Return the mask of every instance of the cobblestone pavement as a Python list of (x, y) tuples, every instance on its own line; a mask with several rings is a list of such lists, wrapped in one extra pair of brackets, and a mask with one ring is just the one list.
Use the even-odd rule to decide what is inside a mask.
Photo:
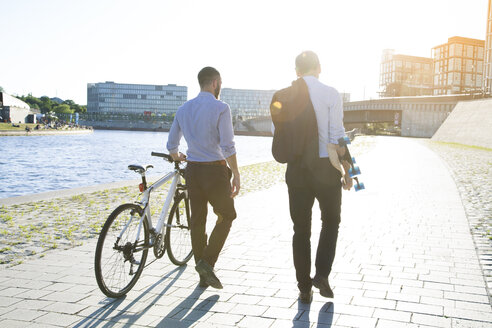
[[(50, 252), (45, 256), (0, 271), (0, 327), (239, 327), (454, 327), (491, 327), (492, 313), (482, 272), (464, 208), (456, 185), (445, 164), (438, 156), (419, 141), (401, 138), (377, 138), (377, 143), (371, 151), (357, 158), (363, 174), (362, 179), (367, 189), (361, 192), (344, 192), (341, 223), (337, 253), (330, 281), (334, 289), (335, 299), (325, 299), (315, 292), (313, 304), (307, 305), (298, 303), (291, 251), (292, 226), (288, 211), (286, 186), (279, 183), (268, 189), (249, 193), (237, 200), (238, 219), (234, 222), (230, 236), (216, 266), (217, 274), (224, 285), (223, 290), (197, 288), (197, 275), (192, 265), (176, 268), (165, 257), (149, 265), (138, 282), (125, 298), (117, 300), (104, 297), (97, 287), (93, 272), (94, 240), (89, 240), (82, 246)], [(318, 210), (313, 210), (313, 253), (316, 245), (320, 223)]]
[(489, 150), (459, 145), (442, 143), (438, 142), (426, 141), (425, 144), (438, 154), (447, 164), (457, 185), (470, 225), (471, 232), (473, 236), (484, 275), (487, 282), (489, 297), (492, 301), (492, 190), (492, 150)]

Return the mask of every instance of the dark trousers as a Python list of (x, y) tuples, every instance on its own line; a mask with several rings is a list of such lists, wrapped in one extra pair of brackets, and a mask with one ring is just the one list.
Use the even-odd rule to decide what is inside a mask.
[(290, 211), (291, 217), (294, 225), (293, 246), (293, 256), (298, 286), (301, 291), (308, 291), (312, 286), (312, 280), (310, 276), (311, 266), (311, 245), (310, 241), (311, 233), (312, 209), (315, 197), (318, 201), (321, 212), (322, 228), (321, 228), (315, 263), (316, 271), (316, 275), (326, 278), (330, 274), (335, 255), (340, 220), (341, 204), (341, 185), (332, 183), (328, 184), (320, 179), (308, 169), (302, 168), (288, 163), (286, 175), (286, 180), (288, 187)]
[[(190, 199), (191, 211), (191, 231), (192, 247), (196, 263), (202, 258), (213, 267), (215, 264), (226, 240), (230, 230), (232, 222), (236, 217), (233, 199), (230, 197), (231, 187), (230, 182), (231, 172), (228, 167), (221, 165), (206, 165), (202, 164), (188, 163), (185, 174), (186, 183)], [(211, 203), (214, 213), (219, 217), (209, 239), (207, 241), (206, 227), (206, 223), (208, 208), (208, 203)]]

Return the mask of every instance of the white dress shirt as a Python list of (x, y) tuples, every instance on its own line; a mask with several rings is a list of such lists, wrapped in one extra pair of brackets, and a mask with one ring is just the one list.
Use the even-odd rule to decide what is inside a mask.
[(319, 154), (320, 158), (330, 157), (328, 155), (327, 147), (328, 143), (338, 144), (338, 139), (345, 136), (345, 131), (343, 123), (343, 103), (340, 95), (336, 89), (321, 83), (315, 76), (304, 76), (303, 78), (307, 84), (311, 101), (313, 105), (317, 121), (319, 141)]

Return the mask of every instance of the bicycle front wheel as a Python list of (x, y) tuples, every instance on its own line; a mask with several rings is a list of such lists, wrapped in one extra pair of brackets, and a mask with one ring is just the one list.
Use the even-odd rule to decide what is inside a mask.
[(185, 264), (190, 260), (193, 255), (191, 241), (191, 236), (189, 200), (185, 193), (181, 193), (176, 198), (170, 212), (167, 224), (165, 241), (169, 258), (173, 264), (180, 266)]
[[(145, 264), (148, 252), (149, 236), (149, 230), (147, 220), (142, 219), (143, 212), (142, 208), (135, 204), (123, 204), (117, 208), (111, 213), (103, 227), (98, 240), (95, 257), (95, 274), (98, 285), (101, 290), (106, 296), (116, 298), (123, 296), (130, 291), (137, 281), (141, 274)], [(142, 221), (141, 230), (139, 235), (140, 222)]]

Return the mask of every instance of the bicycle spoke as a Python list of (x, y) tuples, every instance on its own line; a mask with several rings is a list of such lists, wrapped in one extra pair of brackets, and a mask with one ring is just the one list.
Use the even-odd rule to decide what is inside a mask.
[[(139, 245), (148, 243), (148, 230), (147, 223), (144, 219), (138, 242), (137, 240), (138, 228), (140, 224), (141, 218), (137, 213), (141, 213), (137, 205), (131, 204), (125, 204), (116, 209), (110, 216), (104, 227), (99, 240), (96, 253), (96, 277), (99, 286), (104, 293), (111, 297), (118, 297), (124, 295), (132, 288), (143, 269), (148, 251), (146, 249), (135, 252), (136, 244), (136, 240)], [(133, 260), (140, 264), (132, 264)]]
[(188, 201), (184, 194), (181, 194), (176, 200), (171, 210), (168, 221), (168, 225), (166, 230), (166, 234), (168, 254), (169, 257), (172, 262), (177, 265), (183, 265), (192, 257), (191, 236), (190, 230), (187, 225), (189, 220), (189, 214)]

